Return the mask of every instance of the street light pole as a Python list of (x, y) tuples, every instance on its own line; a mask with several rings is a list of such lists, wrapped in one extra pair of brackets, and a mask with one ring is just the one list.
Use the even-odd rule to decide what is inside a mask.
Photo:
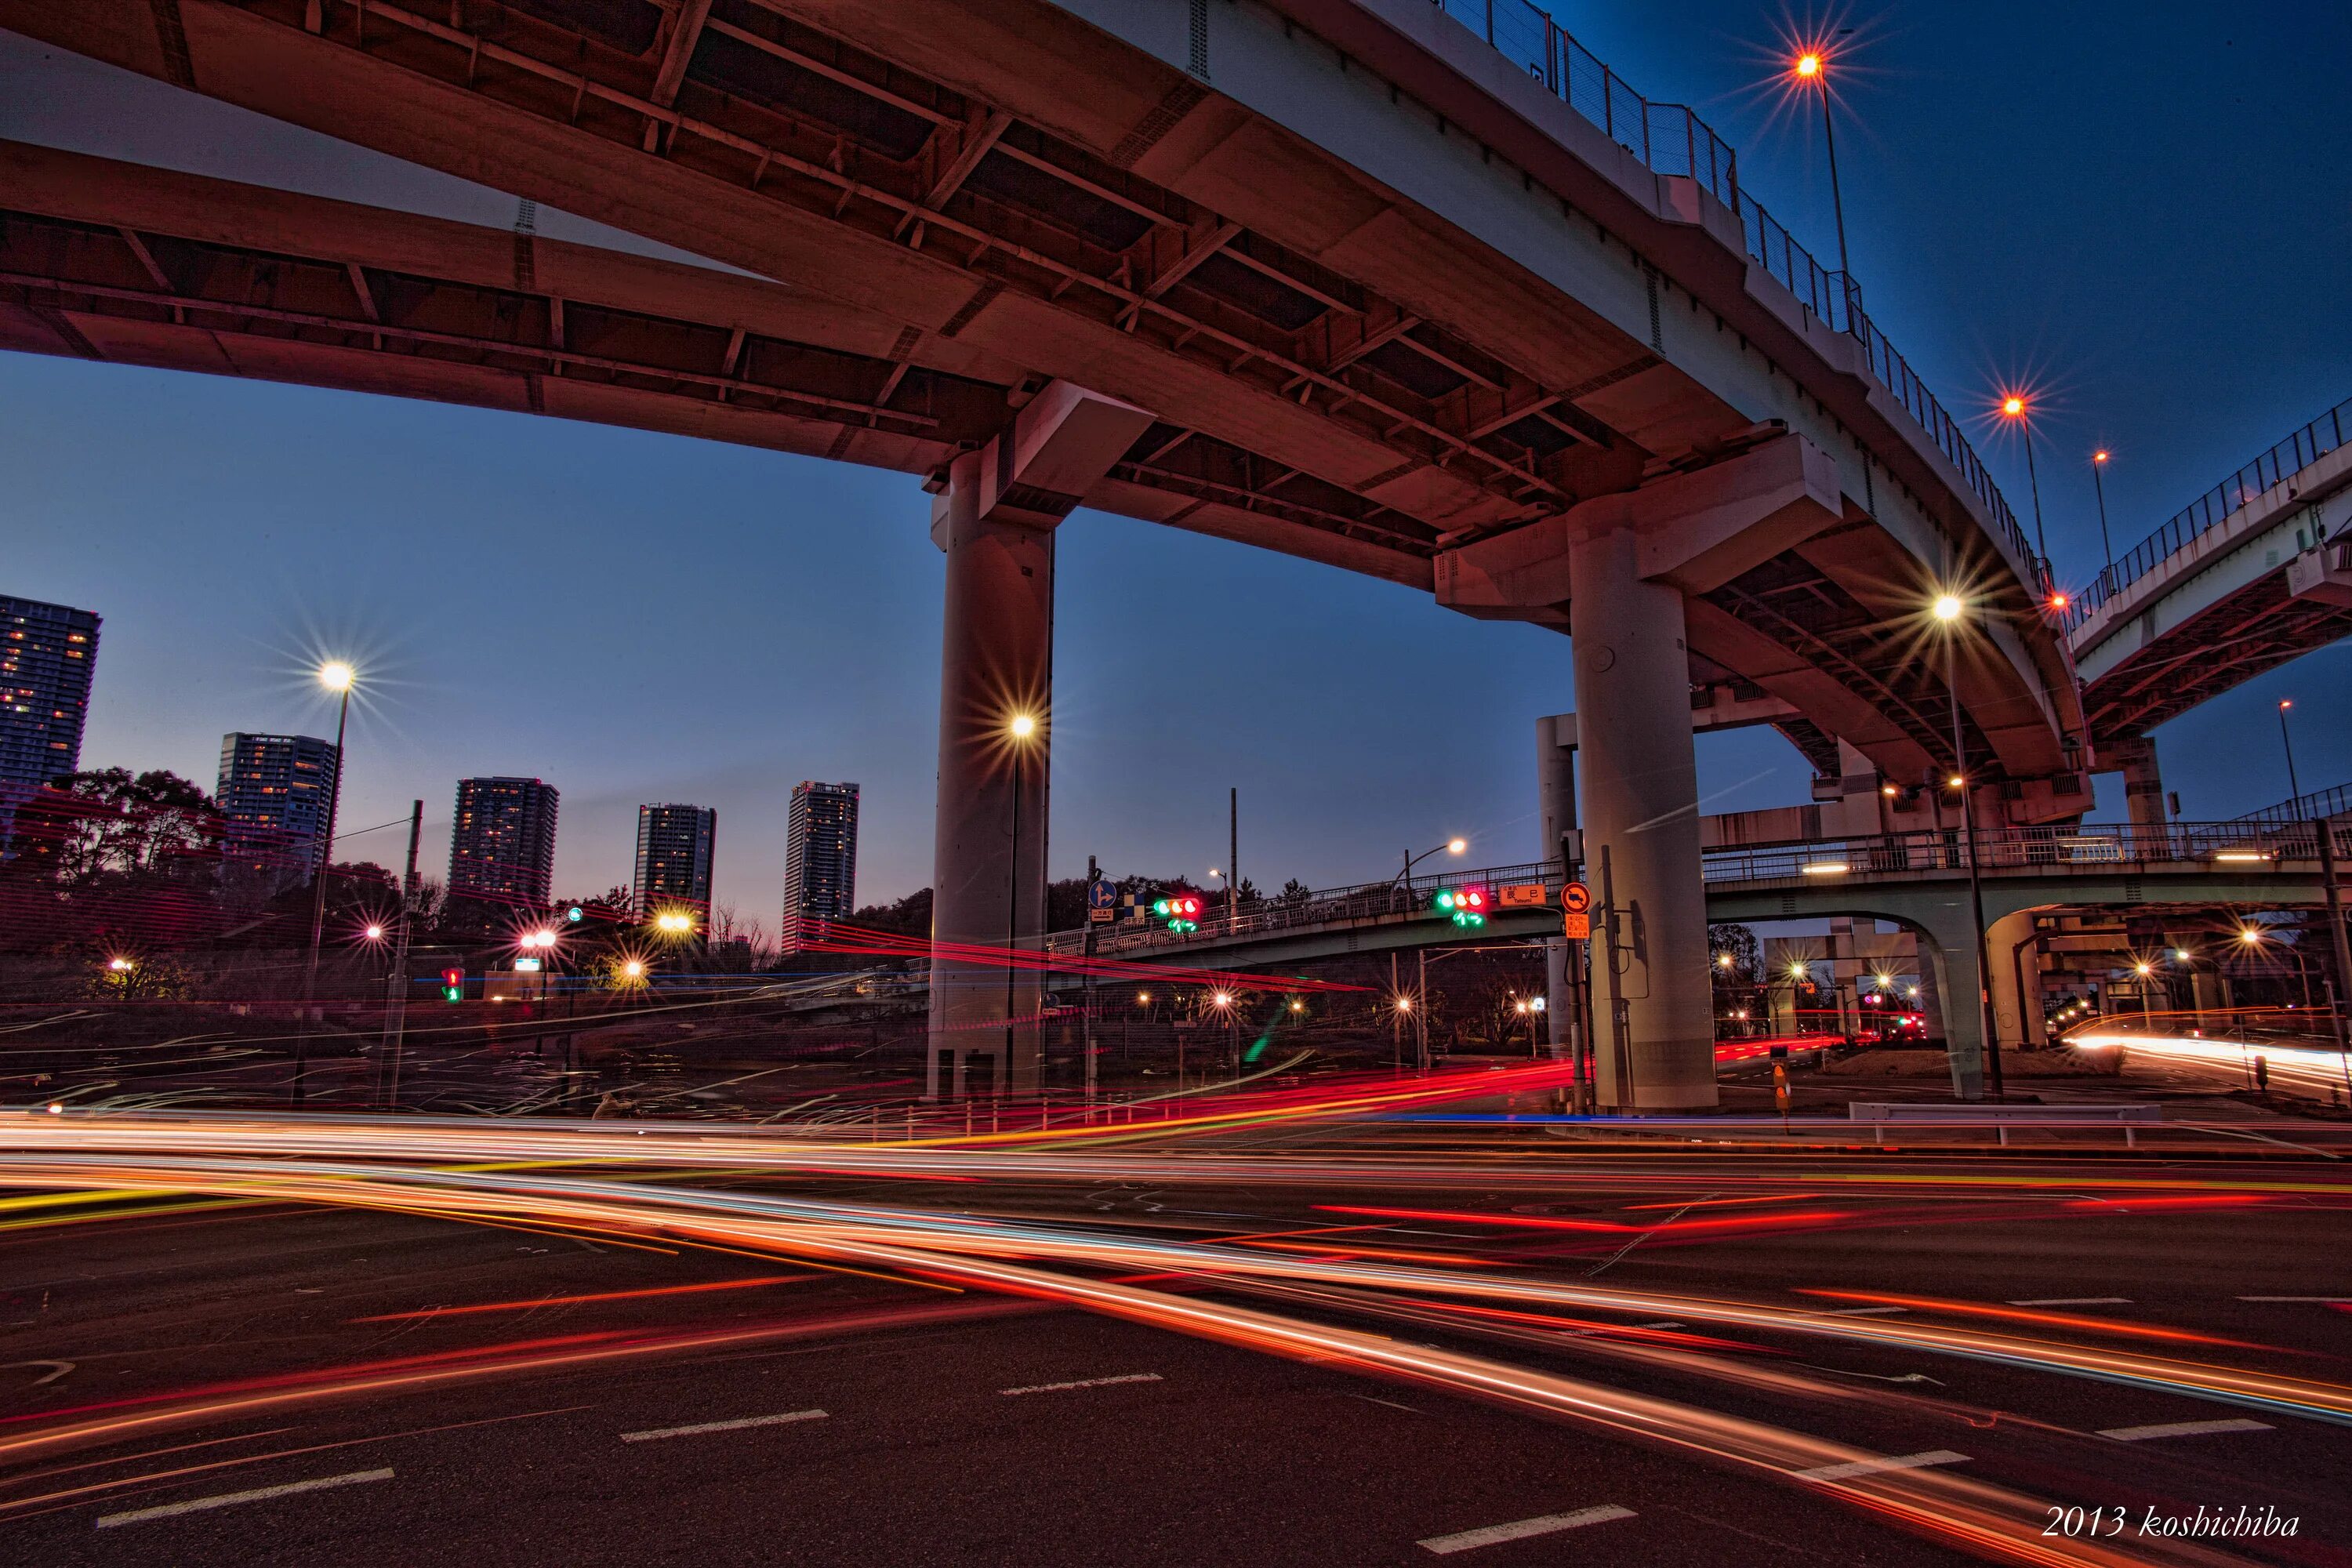
[(1014, 1045), (1015, 972), (1013, 954), (1017, 939), (1017, 904), (1022, 877), (1019, 864), (1021, 801), (1024, 782), (1023, 752), (1016, 742), (1013, 759), (1013, 787), (1011, 806), (1011, 873), (1008, 888), (1007, 932), (1005, 955), (1004, 1016), (1003, 1049), (996, 1076), (996, 1092), (1002, 1093), (1010, 1082)]
[(2114, 566), (2114, 554), (2109, 534), (2107, 517), (2104, 500), (2103, 471), (2112, 454), (2103, 448), (2095, 451), (2091, 461), (2101, 530), (2104, 560), (2103, 577), (2112, 577)]
[(311, 919), (302, 996), (300, 1025), (297, 1031), (294, 1070), (290, 1094), (291, 1104), (299, 1108), (304, 1103), (306, 1093), (307, 1045), (322, 937), (327, 874), (333, 850), (341, 784), (346, 769), (345, 747), (350, 694), (354, 677), (351, 665), (334, 660), (321, 667), (318, 674), (321, 684), (341, 693), (335, 746), (335, 770), (313, 868)]
[(2287, 716), (2292, 704), (2291, 700), (2283, 699), (2276, 704), (2290, 784), (2290, 810), (2301, 797), (2293, 754)]
[[(1955, 758), (1954, 782), (1958, 793), (1971, 894), (1972, 925), (1980, 1030), (1991, 1093), (1996, 1100), (2006, 1100), (1995, 1019), (1990, 996), (1980, 868), (1957, 685), (1958, 627), (1948, 626), (1946, 633), (1946, 672)], [(1958, 620), (1961, 606), (1948, 596), (1937, 602), (1937, 615), (1948, 623)]]

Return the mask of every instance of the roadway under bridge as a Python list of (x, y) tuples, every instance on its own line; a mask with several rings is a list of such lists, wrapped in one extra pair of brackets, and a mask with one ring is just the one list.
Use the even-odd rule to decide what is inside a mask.
[[(679, 266), (499, 231), (20, 146), (0, 149), (0, 347), (631, 424), (920, 474), (947, 569), (935, 879), (937, 936), (972, 948), (1040, 940), (1048, 840), (1055, 531), (1082, 505), (1186, 528), (1423, 588), (1467, 616), (1538, 623), (1574, 636), (1586, 836), (1645, 936), (1610, 1102), (1652, 1110), (1714, 1100), (1700, 837), (1685, 698), (1695, 683), (1752, 687), (1891, 780), (1969, 771), (2005, 824), (2063, 820), (2088, 804), (2086, 727), (2066, 641), (2045, 609), (2049, 578), (1968, 442), (1860, 306), (1854, 280), (1822, 268), (1743, 187), (1734, 151), (1687, 110), (1635, 96), (1549, 22), (1507, 55), (1425, 0), (516, 0), (417, 7), (372, 0), (0, 0), (0, 26), (230, 103), (615, 226), (740, 270)], [(1024, 1088), (1036, 1074), (1034, 1028), (975, 1062), (961, 1045), (1037, 1012), (1034, 974), (942, 958), (932, 986), (933, 1072)], [(1927, 604), (1957, 589), (1968, 608), (1938, 650)]]

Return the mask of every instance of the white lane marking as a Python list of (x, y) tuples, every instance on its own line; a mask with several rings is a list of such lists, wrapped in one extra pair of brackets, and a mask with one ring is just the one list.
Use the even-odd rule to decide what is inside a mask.
[(1550, 1515), (1422, 1540), (1417, 1544), (1434, 1554), (1449, 1554), (1489, 1545), (1619, 1520), (1635, 1517), (1633, 1510), (1614, 1505), (1602, 1505), (1567, 1513)]
[(2272, 1303), (2352, 1303), (2352, 1296), (2245, 1295), (2235, 1298), (2242, 1302)]
[(2011, 1299), (2008, 1304), (2031, 1307), (2052, 1306), (2076, 1306), (2131, 1304), (2131, 1299), (2109, 1296), (2100, 1297), (2025, 1299)]
[(619, 1435), (619, 1441), (632, 1443), (827, 1418), (827, 1413), (822, 1410), (803, 1411), (689, 1425), (667, 1428), (646, 1430)]
[(1906, 1456), (1880, 1458), (1833, 1464), (1796, 1472), (1797, 1479), (1815, 1480), (1839, 1480), (1884, 1471), (1969, 1462), (1969, 1456), (1949, 1450), (1933, 1450)]
[(1001, 1395), (1011, 1396), (1047, 1392), (1056, 1392), (1115, 1384), (1162, 1381), (1160, 1374), (1145, 1373), (1116, 1375), (998, 1390)]
[(1410, 1413), (1420, 1414), (1417, 1408), (1403, 1404), (1359, 1394), (1349, 1395), (1364, 1401)]
[(132, 1523), (356, 1484), (394, 1479), (394, 1468), (385, 1468), (186, 1500), (98, 1517), (94, 1526), (100, 1530)]
[(2128, 1442), (2168, 1437), (2237, 1432), (2273, 1430), (2269, 1424), (2250, 1419), (2221, 1419), (2147, 1425), (2100, 1430), (2096, 1435), (2114, 1440)]
[(1674, 1330), (1686, 1327), (1683, 1322), (1673, 1321), (1660, 1321), (1634, 1325), (1639, 1328), (1652, 1330)]
[(1827, 1310), (1827, 1315), (1865, 1316), (1888, 1315), (1906, 1313), (1909, 1309), (1898, 1306), (1865, 1306)]

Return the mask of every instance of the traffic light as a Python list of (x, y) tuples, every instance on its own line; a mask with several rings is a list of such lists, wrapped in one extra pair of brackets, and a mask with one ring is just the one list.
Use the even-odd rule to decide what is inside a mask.
[(580, 923), (585, 919), (586, 911), (583, 906), (575, 904), (568, 907), (565, 912), (565, 919), (568, 923)]
[(1464, 928), (1482, 927), (1486, 922), (1486, 912), (1488, 903), (1487, 894), (1481, 889), (1457, 889), (1439, 891), (1435, 904), (1439, 911), (1450, 914), (1454, 925)]
[(465, 971), (458, 967), (452, 967), (441, 971), (442, 994), (445, 1002), (455, 1004), (464, 1001)]
[(1195, 931), (1202, 907), (1202, 900), (1198, 893), (1176, 892), (1156, 900), (1153, 906), (1153, 913), (1165, 921), (1169, 931), (1181, 933)]

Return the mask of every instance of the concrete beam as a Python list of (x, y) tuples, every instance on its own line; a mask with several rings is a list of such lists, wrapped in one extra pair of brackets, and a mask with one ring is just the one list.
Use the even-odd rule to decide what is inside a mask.
[(1583, 501), (1559, 516), (1441, 552), (1436, 568), (1438, 603), (1479, 617), (1563, 624), (1573, 591), (1569, 564), (1576, 539), (1601, 531), (1630, 531), (1637, 540), (1635, 569), (1640, 578), (1673, 586), (1687, 595), (1706, 593), (1838, 522), (1843, 514), (1835, 466), (1824, 452), (1801, 437), (1783, 436), (1747, 452), (1689, 472), (1675, 473), (1635, 489)]

